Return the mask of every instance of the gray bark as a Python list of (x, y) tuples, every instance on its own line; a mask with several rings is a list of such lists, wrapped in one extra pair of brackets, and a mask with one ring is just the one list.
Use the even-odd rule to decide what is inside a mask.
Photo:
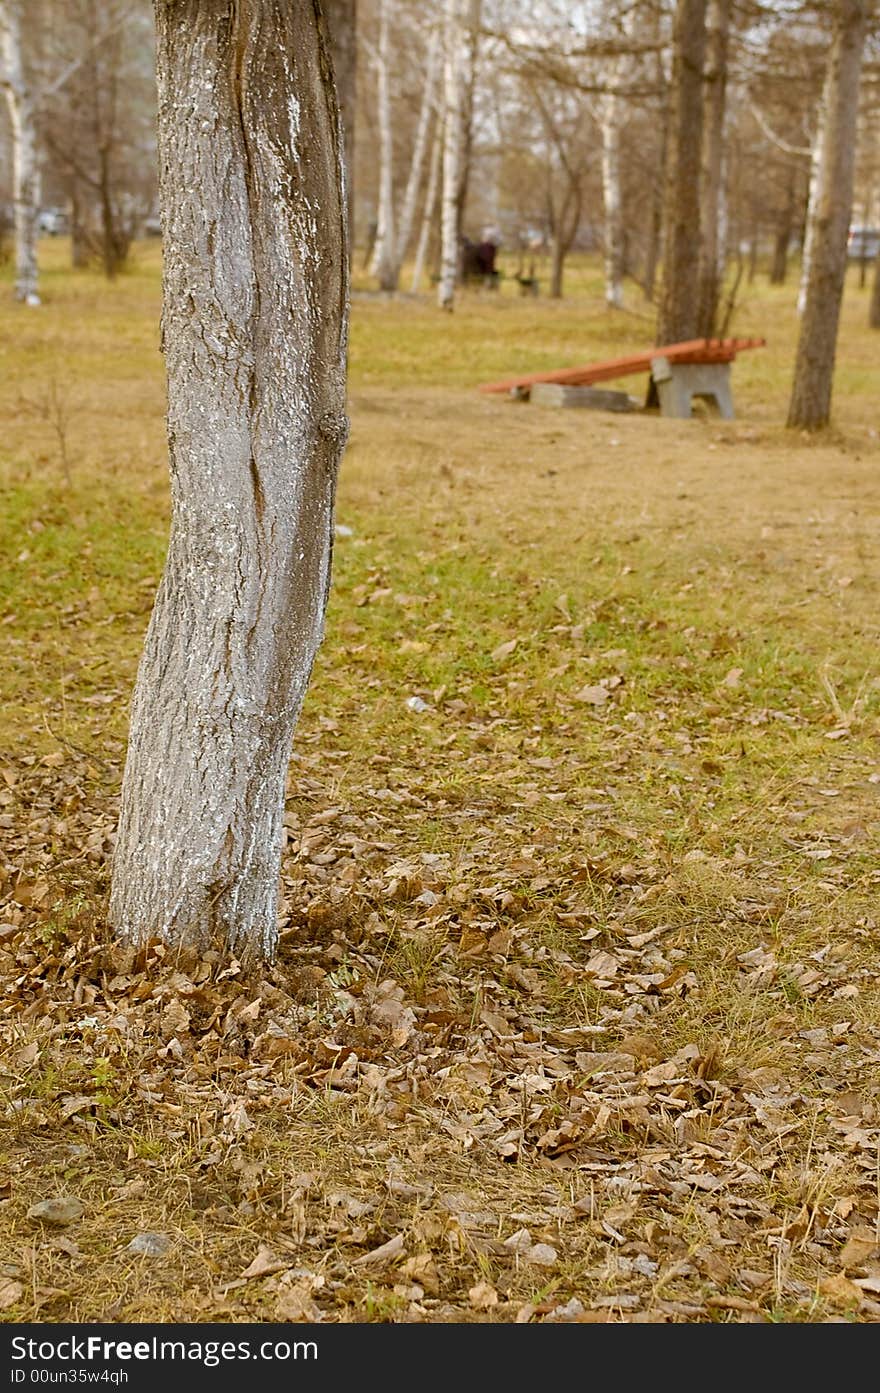
[(816, 207), (811, 257), (787, 425), (813, 431), (829, 422), (838, 326), (847, 262), (847, 239), (853, 199), (854, 164), (861, 65), (866, 29), (873, 10), (873, 0), (839, 0), (835, 8), (835, 31), (829, 58), (820, 191)]
[(40, 304), (38, 289), (37, 230), (39, 179), (34, 101), (25, 72), (22, 45), (22, 12), (17, 0), (0, 0), (0, 83), (5, 95), (10, 121), (12, 144), (15, 263), (15, 298), (26, 305), (35, 306)]
[(334, 489), (347, 428), (344, 405), (348, 307), (348, 259), (340, 123), (320, 0), (156, 0), (160, 170), (164, 241), (163, 344), (167, 368), (172, 517), (169, 551), (135, 687), (109, 914), (122, 939), (224, 945), (242, 957), (270, 957), (275, 949), (284, 794), (291, 739), (321, 635), (329, 581)]
[(675, 18), (672, 86), (664, 212), (665, 231), (662, 298), (657, 335), (660, 344), (689, 340), (698, 333), (698, 268), (700, 239), (700, 170), (702, 127), (702, 98), (706, 0), (678, 0)]
[(707, 18), (707, 45), (705, 75), (705, 112), (701, 167), (700, 212), (700, 243), (698, 333), (710, 338), (716, 331), (725, 256), (723, 229), (723, 165), (729, 35), (732, 0), (710, 0)]

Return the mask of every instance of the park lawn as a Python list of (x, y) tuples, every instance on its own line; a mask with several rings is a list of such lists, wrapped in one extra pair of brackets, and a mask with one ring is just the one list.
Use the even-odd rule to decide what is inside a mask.
[[(291, 761), (279, 961), (261, 974), (153, 947), (146, 965), (113, 944), (103, 920), (129, 694), (168, 534), (157, 248), (144, 245), (118, 284), (65, 270), (63, 242), (45, 242), (44, 307), (23, 311), (0, 285), (0, 486), (2, 490), (0, 785), (0, 1304), (7, 1321), (399, 1320), (875, 1321), (880, 1313), (880, 1006), (877, 921), (880, 664), (878, 660), (878, 424), (866, 290), (849, 283), (839, 348), (833, 429), (811, 439), (784, 431), (795, 339), (794, 287), (747, 286), (733, 331), (769, 339), (734, 365), (735, 422), (555, 410), (479, 395), (479, 382), (648, 347), (653, 320), (634, 289), (623, 313), (605, 311), (597, 265), (575, 262), (564, 302), (474, 291), (447, 317), (426, 297), (373, 297), (359, 275), (352, 308), (351, 442), (341, 472), (332, 607)], [(47, 1197), (74, 1197), (68, 1222), (52, 1226), (27, 1211)]]

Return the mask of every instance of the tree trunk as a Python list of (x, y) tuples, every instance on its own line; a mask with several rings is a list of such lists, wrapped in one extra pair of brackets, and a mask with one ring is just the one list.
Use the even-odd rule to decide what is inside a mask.
[(0, 0), (0, 82), (5, 92), (12, 136), (15, 261), (15, 298), (26, 305), (35, 306), (40, 304), (38, 289), (37, 232), (39, 185), (34, 103), (25, 74), (22, 47), (22, 13), (16, 0)]
[[(621, 308), (623, 301), (622, 283), (623, 275), (623, 228), (620, 151), (623, 110), (622, 101), (616, 90), (612, 90), (602, 99), (600, 125), (602, 150), (601, 167), (603, 196), (605, 299), (607, 306)], [(615, 66), (612, 86), (616, 88), (622, 75), (621, 66), (619, 61)]]
[(482, 9), (482, 0), (465, 0), (465, 12), (462, 18), (461, 46), (460, 61), (461, 139), (458, 169), (458, 184), (456, 198), (459, 236), (463, 230), (470, 176), (473, 135), (473, 121), (480, 28)]
[(805, 306), (801, 322), (788, 422), (790, 427), (816, 431), (829, 421), (838, 326), (847, 262), (847, 238), (853, 198), (854, 163), (861, 64), (867, 26), (874, 0), (837, 0), (833, 43), (829, 57), (820, 195), (817, 204)]
[(357, 89), (357, 0), (323, 0), (323, 7), (331, 39), (333, 66), (343, 132), (345, 180), (348, 209), (348, 239), (350, 254), (353, 255), (355, 200), (354, 185)]
[(699, 263), (700, 237), (700, 167), (701, 155), (703, 66), (705, 47), (706, 0), (677, 0), (675, 20), (671, 103), (664, 208), (665, 236), (662, 297), (657, 333), (658, 344), (671, 343), (693, 338), (698, 334), (699, 284), (696, 269)]
[(452, 311), (453, 307), (459, 267), (459, 185), (462, 144), (461, 52), (462, 42), (461, 0), (446, 0), (444, 23), (443, 161), (441, 207), (441, 263), (438, 290), (438, 303), (441, 308)]
[(786, 201), (781, 211), (775, 234), (773, 256), (769, 280), (771, 284), (784, 284), (787, 276), (788, 254), (791, 241), (794, 220), (796, 175), (793, 170), (790, 175)]
[(710, 0), (707, 16), (707, 43), (705, 77), (705, 111), (701, 164), (699, 294), (698, 334), (709, 338), (716, 332), (721, 286), (723, 279), (725, 252), (722, 235), (723, 165), (729, 34), (732, 0)]
[(409, 173), (400, 215), (396, 253), (397, 266), (402, 265), (411, 238), (417, 198), (421, 186), (431, 118), (436, 105), (436, 83), (439, 63), (441, 34), (439, 27), (435, 25), (429, 39), (423, 93), (414, 141)]
[(334, 489), (347, 428), (345, 409), (348, 265), (341, 135), (328, 40), (319, 0), (231, 0), (155, 0), (159, 97), (160, 192), (164, 231), (163, 345), (167, 368), (172, 517), (169, 551), (135, 687), (109, 915), (123, 939), (220, 944), (243, 957), (271, 957), (276, 943), (283, 804), (291, 739), (322, 631), (329, 581)]
[(443, 127), (440, 113), (436, 111), (426, 193), (414, 265), (411, 289), (413, 293), (418, 291), (422, 276), (437, 200), (440, 178), (441, 163), (443, 151)]
[(880, 254), (875, 260), (874, 273), (872, 283), (872, 290), (869, 311), (869, 326), (876, 329), (880, 329)]
[(393, 174), (393, 145), (390, 87), (389, 0), (379, 0), (379, 36), (376, 57), (377, 81), (377, 110), (379, 137), (379, 187), (377, 229), (370, 272), (378, 278), (380, 290), (390, 292), (397, 289), (399, 273), (394, 222)]
[(808, 282), (810, 277), (817, 211), (823, 194), (827, 158), (825, 149), (830, 97), (831, 64), (826, 69), (816, 122), (816, 126), (811, 153), (807, 208), (797, 306), (797, 315), (803, 315), (806, 304)]

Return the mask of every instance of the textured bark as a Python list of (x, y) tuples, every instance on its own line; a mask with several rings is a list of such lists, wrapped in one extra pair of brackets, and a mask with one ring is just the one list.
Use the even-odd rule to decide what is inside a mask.
[(441, 211), (441, 260), (438, 300), (440, 308), (453, 310), (459, 267), (460, 241), (459, 212), (459, 186), (462, 150), (462, 5), (461, 0), (446, 0), (444, 23), (444, 68), (443, 147)]
[(729, 36), (732, 0), (710, 0), (707, 16), (704, 119), (701, 163), (698, 334), (709, 338), (716, 333), (725, 256), (723, 231), (724, 211), (723, 205), (724, 195), (723, 166)]
[(357, 80), (357, 0), (323, 0), (323, 7), (331, 39), (333, 67), (343, 133), (345, 180), (348, 210), (348, 231), (350, 252), (354, 246), (354, 180), (356, 133)]
[(30, 306), (39, 306), (37, 246), (37, 225), (39, 194), (39, 175), (34, 102), (25, 72), (22, 47), (22, 12), (17, 0), (0, 0), (0, 82), (6, 99), (12, 136), (15, 263), (15, 299)]
[(862, 55), (868, 22), (873, 10), (872, 0), (839, 0), (835, 8), (835, 31), (829, 58), (820, 193), (815, 212), (813, 241), (804, 310), (801, 320), (794, 377), (787, 425), (808, 430), (818, 430), (829, 422), (838, 327), (847, 261), (847, 239), (853, 199), (854, 161)]
[(698, 274), (700, 239), (700, 181), (706, 0), (678, 0), (675, 18), (671, 108), (664, 205), (665, 234), (662, 296), (657, 335), (658, 343), (670, 343), (695, 338), (698, 331)]
[(393, 179), (393, 140), (391, 114), (390, 71), (389, 0), (379, 0), (379, 35), (376, 53), (378, 130), (379, 134), (379, 189), (377, 227), (370, 272), (378, 278), (380, 289), (384, 291), (396, 291), (399, 275), (399, 265), (396, 252)]
[(319, 0), (156, 0), (160, 175), (164, 239), (163, 343), (167, 369), (172, 521), (169, 549), (135, 689), (111, 895), (111, 921), (124, 939), (219, 944), (247, 957), (270, 957), (275, 947), (284, 794), (291, 739), (320, 639), (329, 581), (334, 489), (348, 424), (344, 413), (348, 266), (341, 135), (327, 36)]

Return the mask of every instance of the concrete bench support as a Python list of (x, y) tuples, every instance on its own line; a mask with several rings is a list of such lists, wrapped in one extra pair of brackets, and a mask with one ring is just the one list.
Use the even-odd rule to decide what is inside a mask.
[(530, 391), (531, 401), (536, 404), (570, 408), (584, 408), (623, 412), (636, 410), (639, 404), (625, 392), (614, 390), (602, 390), (586, 386), (567, 386), (559, 384), (534, 384)]
[(692, 414), (692, 399), (696, 397), (713, 403), (722, 419), (733, 419), (734, 413), (730, 382), (730, 363), (675, 363), (660, 355), (651, 359), (652, 388), (656, 392), (662, 416), (689, 419)]

